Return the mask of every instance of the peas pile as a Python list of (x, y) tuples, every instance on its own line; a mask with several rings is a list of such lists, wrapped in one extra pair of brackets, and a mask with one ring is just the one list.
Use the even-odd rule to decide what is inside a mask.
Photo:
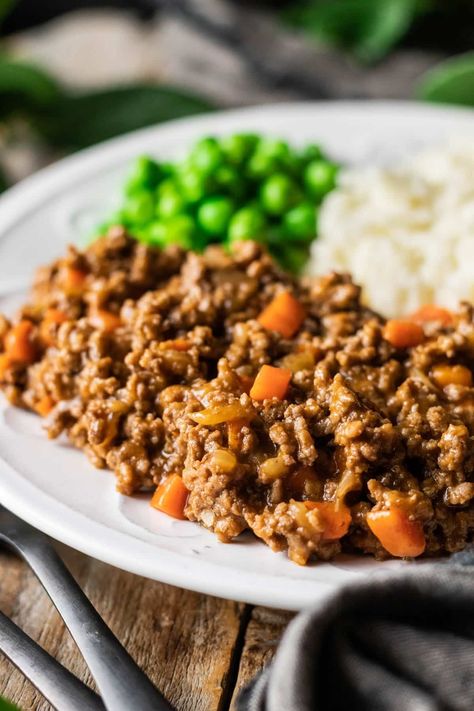
[(207, 137), (198, 141), (184, 160), (176, 163), (160, 163), (147, 156), (139, 157), (125, 185), (125, 195), (122, 207), (102, 229), (111, 224), (121, 223), (141, 242), (162, 247), (174, 243), (186, 249), (201, 251), (209, 243), (222, 242), (230, 248), (235, 241), (253, 239), (264, 244), (285, 269), (298, 273), (306, 263), (310, 243), (316, 237), (318, 204), (335, 187), (339, 166), (327, 159), (318, 145), (309, 145), (301, 151), (294, 151), (285, 141), (251, 134), (236, 134), (221, 138)]

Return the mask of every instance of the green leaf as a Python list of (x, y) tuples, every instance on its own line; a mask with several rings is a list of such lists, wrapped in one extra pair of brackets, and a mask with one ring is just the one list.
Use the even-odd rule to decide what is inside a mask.
[(2, 697), (0, 697), (0, 711), (19, 711), (17, 707)]
[(27, 63), (12, 60), (0, 55), (0, 120), (4, 120), (12, 115), (40, 111), (50, 106), (57, 101), (60, 91), (55, 81), (47, 74), (34, 66)]
[(17, 4), (17, 0), (0, 0), (0, 22), (7, 16), (15, 4)]
[(60, 97), (53, 107), (39, 116), (36, 125), (41, 134), (54, 146), (67, 149), (79, 149), (130, 131), (164, 121), (210, 110), (211, 106), (204, 100), (172, 88), (149, 85), (131, 85), (84, 93), (72, 94)]
[(417, 90), (418, 97), (426, 101), (474, 106), (474, 51), (447, 60), (438, 65), (424, 75)]
[(386, 55), (392, 48), (406, 34), (420, 10), (424, 7), (419, 0), (305, 0), (302, 4), (286, 13), (286, 17), (295, 25), (300, 27), (325, 42), (350, 51), (362, 62), (374, 62)]

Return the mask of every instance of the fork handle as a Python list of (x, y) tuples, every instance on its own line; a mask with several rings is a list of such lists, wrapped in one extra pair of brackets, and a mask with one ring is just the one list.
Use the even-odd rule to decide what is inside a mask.
[(4, 614), (0, 612), (0, 650), (33, 684), (50, 703), (57, 709), (68, 709), (68, 711), (104, 711), (104, 707), (100, 698), (88, 687), (80, 681), (38, 645)]
[(110, 711), (129, 711), (135, 708), (141, 711), (173, 711), (172, 707), (135, 663), (95, 610), (70, 573), (46, 536), (4, 509), (0, 515), (1, 524), (0, 539), (15, 549), (30, 566), (44, 587), (76, 642), (96, 682), (106, 708)]

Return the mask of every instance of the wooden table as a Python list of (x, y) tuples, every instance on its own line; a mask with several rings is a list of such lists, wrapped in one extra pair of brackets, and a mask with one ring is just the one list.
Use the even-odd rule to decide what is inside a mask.
[[(139, 664), (179, 711), (223, 711), (234, 708), (238, 690), (271, 659), (283, 631), (291, 617), (291, 613), (247, 605), (186, 591), (127, 573), (87, 557), (63, 546), (57, 547), (70, 569), (100, 614)], [(0, 556), (0, 609), (14, 620), (23, 630), (81, 679), (93, 687), (93, 682), (85, 664), (72, 639), (43, 589), (26, 565), (11, 554), (1, 551)], [(0, 655), (0, 694), (17, 704), (21, 710), (47, 711), (52, 708), (34, 688), (5, 658)]]

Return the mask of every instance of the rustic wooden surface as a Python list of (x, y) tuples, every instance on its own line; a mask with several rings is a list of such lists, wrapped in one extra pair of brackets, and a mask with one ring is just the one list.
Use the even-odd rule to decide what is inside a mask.
[[(139, 664), (179, 711), (222, 711), (235, 708), (235, 700), (240, 688), (270, 661), (283, 631), (291, 617), (291, 613), (246, 605), (186, 591), (129, 574), (61, 546), (58, 550), (96, 608)], [(81, 655), (41, 586), (26, 565), (8, 552), (2, 551), (0, 555), (0, 609), (59, 661), (85, 682), (93, 686), (93, 682)], [(48, 711), (52, 708), (9, 662), (0, 655), (0, 694), (11, 700), (23, 711)]]

